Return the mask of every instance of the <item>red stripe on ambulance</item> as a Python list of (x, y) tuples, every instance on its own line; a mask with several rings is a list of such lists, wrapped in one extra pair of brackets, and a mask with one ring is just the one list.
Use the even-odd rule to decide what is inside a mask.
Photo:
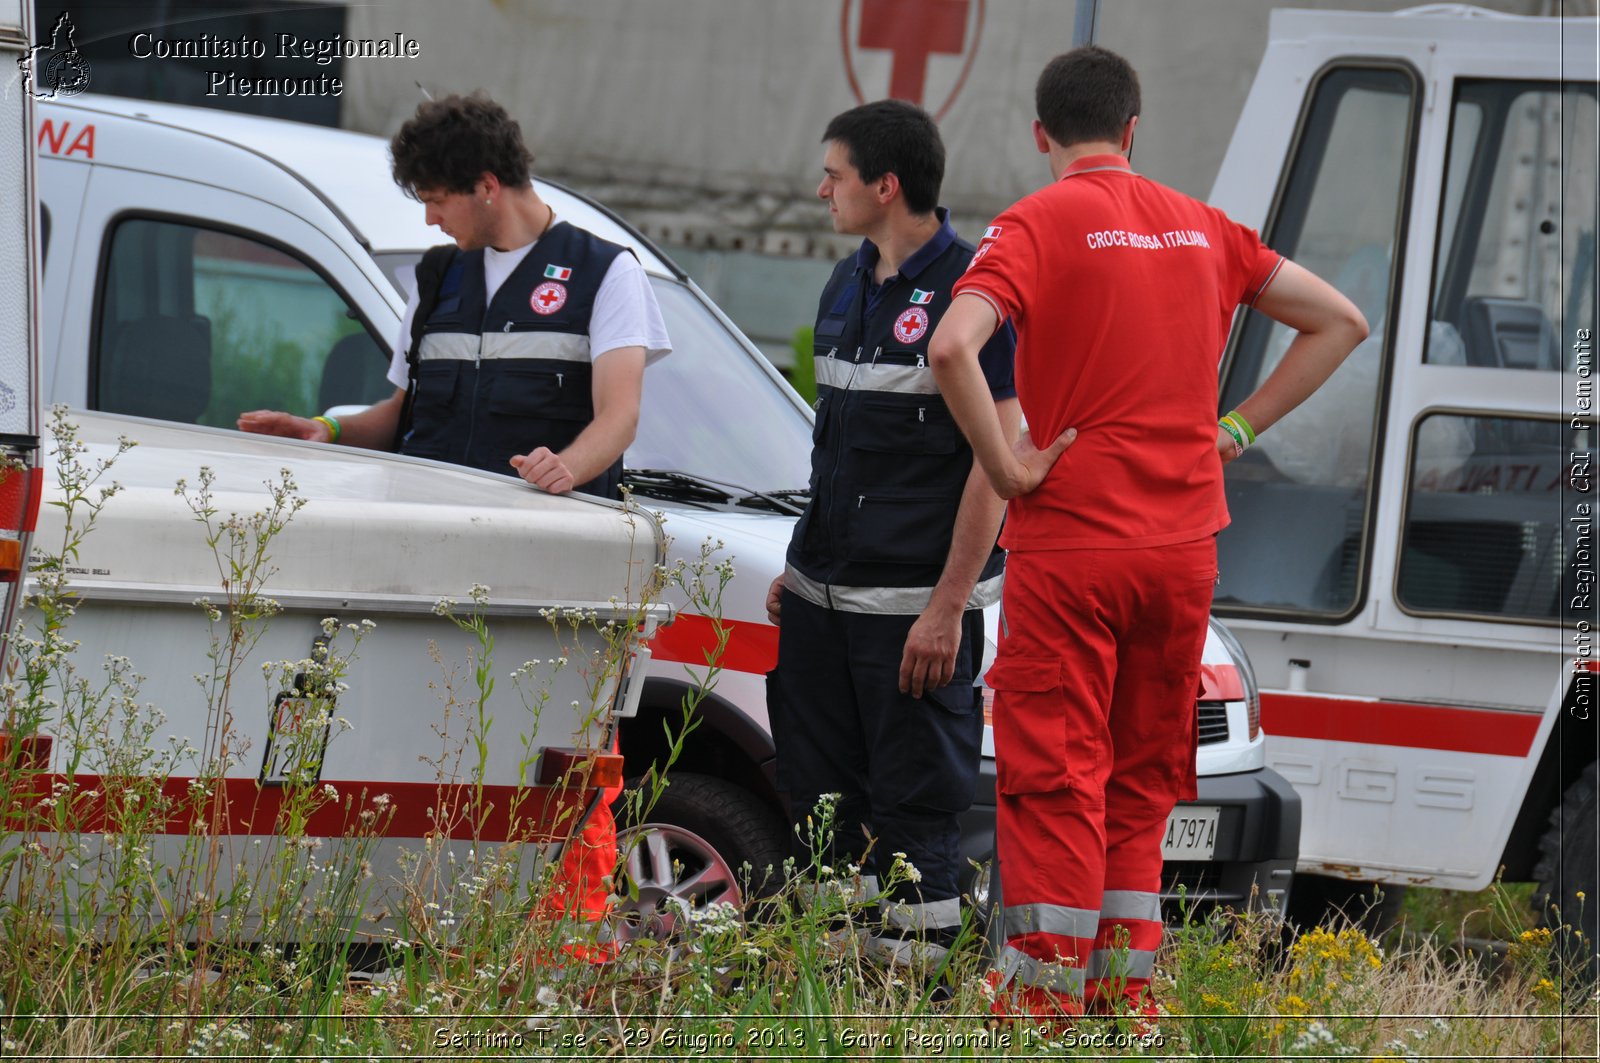
[(1261, 692), (1262, 728), (1270, 736), (1527, 757), (1543, 717), (1539, 714), (1490, 709), (1440, 706), (1390, 701), (1345, 699), (1265, 691)]
[[(698, 614), (681, 614), (670, 624), (660, 629), (650, 642), (653, 659), (704, 667), (718, 645), (717, 631), (710, 617)], [(728, 643), (719, 663), (723, 669), (764, 675), (777, 666), (778, 628), (767, 623), (723, 619), (721, 623), (728, 632)]]

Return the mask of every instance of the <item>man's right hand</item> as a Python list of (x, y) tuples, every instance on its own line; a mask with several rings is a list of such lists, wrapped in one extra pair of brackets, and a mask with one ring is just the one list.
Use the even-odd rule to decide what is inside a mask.
[(784, 588), (784, 576), (780, 573), (771, 583), (766, 599), (766, 610), (770, 623), (776, 626), (780, 624), (781, 600), (781, 595)]
[(318, 442), (330, 442), (331, 430), (321, 422), (279, 411), (259, 410), (242, 413), (237, 420), (237, 427), (243, 431)]
[(1010, 499), (1029, 492), (1037, 488), (1063, 453), (1077, 438), (1076, 428), (1068, 428), (1047, 447), (1041, 450), (1035, 446), (1028, 431), (1024, 431), (1013, 445), (1012, 455), (1017, 465), (1010, 482), (1003, 489), (996, 484), (996, 492), (1003, 498)]

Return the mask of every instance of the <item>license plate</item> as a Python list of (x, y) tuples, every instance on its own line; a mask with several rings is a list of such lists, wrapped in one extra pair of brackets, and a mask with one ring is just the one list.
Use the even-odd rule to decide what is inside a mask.
[(1164, 860), (1209, 860), (1213, 858), (1220, 813), (1219, 806), (1177, 806), (1169, 817), (1162, 845), (1162, 854)]

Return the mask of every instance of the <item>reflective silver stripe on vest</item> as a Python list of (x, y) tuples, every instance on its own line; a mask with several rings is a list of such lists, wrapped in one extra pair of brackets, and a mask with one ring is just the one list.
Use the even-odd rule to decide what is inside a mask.
[(1079, 939), (1093, 939), (1099, 920), (1099, 912), (1049, 904), (1029, 904), (1015, 906), (1005, 905), (1003, 917), (1004, 937), (1008, 940), (1030, 933), (1044, 933)]
[(471, 361), (476, 359), (479, 346), (480, 336), (476, 334), (460, 333), (431, 333), (423, 335), (418, 352), (419, 361), (451, 360), (462, 361)]
[(930, 966), (943, 962), (950, 950), (945, 946), (917, 940), (891, 937), (872, 936), (868, 938), (865, 948), (869, 955), (881, 962), (897, 967), (920, 966)]
[(587, 335), (553, 332), (493, 332), (483, 334), (482, 359), (538, 359), (586, 363), (590, 361), (590, 341)]
[(1109, 890), (1104, 892), (1100, 914), (1101, 923), (1117, 920), (1132, 920), (1159, 921), (1161, 917), (1159, 894), (1151, 892)]
[(419, 351), (419, 361), (456, 360), (464, 361), (518, 359), (537, 359), (586, 363), (590, 360), (590, 345), (587, 335), (546, 332), (496, 332), (479, 335), (468, 333), (429, 333), (424, 336)]
[(959, 898), (950, 899), (919, 903), (905, 903), (886, 900), (881, 903), (885, 920), (891, 926), (910, 929), (920, 932), (932, 929), (939, 929), (959, 926), (962, 917)]
[[(855, 613), (905, 615), (919, 615), (928, 605), (934, 588), (856, 587), (825, 584), (805, 576), (789, 564), (785, 569), (784, 586), (799, 596), (820, 607)], [(984, 608), (999, 601), (1004, 577), (1003, 572), (976, 584), (965, 605), (966, 609)]]
[(1081, 996), (1084, 991), (1086, 972), (1083, 967), (1069, 967), (1054, 963), (1044, 963), (1011, 946), (1006, 946), (1000, 951), (996, 965), (1000, 972), (1003, 985), (1008, 985), (1014, 980), (1021, 984), (1068, 995)]
[(1088, 977), (1096, 979), (1125, 978), (1149, 980), (1153, 974), (1155, 950), (1127, 950), (1119, 949), (1105, 950), (1097, 949), (1091, 953), (1087, 967)]
[(875, 363), (856, 363), (828, 357), (814, 357), (816, 384), (852, 390), (934, 395), (939, 392), (930, 367)]

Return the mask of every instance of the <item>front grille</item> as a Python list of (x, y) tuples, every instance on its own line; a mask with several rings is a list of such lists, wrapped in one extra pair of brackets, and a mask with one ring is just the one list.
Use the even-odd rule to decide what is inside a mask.
[(1198, 745), (1222, 743), (1228, 741), (1229, 733), (1226, 704), (1219, 702), (1211, 703), (1201, 702), (1198, 707), (1199, 722), (1198, 727)]
[(1176, 900), (1182, 887), (1183, 895), (1191, 901), (1216, 897), (1221, 883), (1221, 865), (1203, 861), (1166, 861), (1163, 866), (1162, 877), (1162, 894), (1164, 899)]

